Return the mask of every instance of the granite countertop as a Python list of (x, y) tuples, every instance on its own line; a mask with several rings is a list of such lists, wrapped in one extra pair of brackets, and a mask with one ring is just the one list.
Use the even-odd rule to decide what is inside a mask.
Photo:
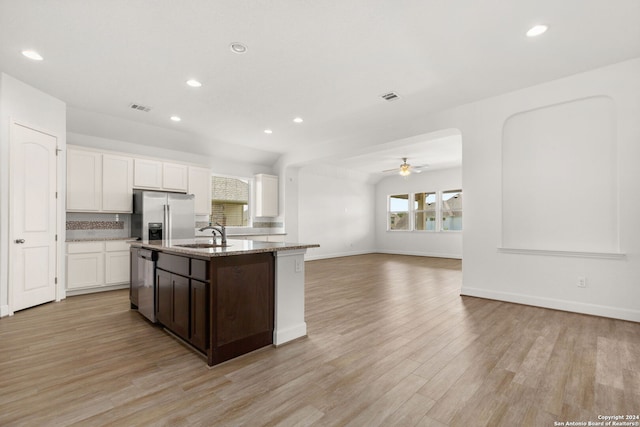
[(138, 238), (132, 237), (89, 237), (85, 238), (66, 239), (65, 242), (84, 242), (103, 241), (107, 241), (128, 240), (135, 240)]
[(248, 236), (246, 237), (255, 236), (273, 236), (277, 235), (280, 236), (284, 236), (288, 233), (280, 232), (275, 233), (277, 232), (272, 233), (268, 232), (251, 232), (247, 233), (228, 233), (227, 236), (230, 237), (237, 237)]
[(319, 247), (319, 244), (288, 243), (284, 242), (267, 242), (247, 240), (228, 239), (228, 247), (200, 248), (191, 248), (180, 246), (183, 245), (201, 243), (202, 238), (198, 239), (175, 239), (171, 241), (150, 241), (146, 240), (136, 241), (131, 243), (131, 247), (140, 247), (175, 254), (202, 257), (213, 257), (239, 255), (246, 254), (305, 249)]

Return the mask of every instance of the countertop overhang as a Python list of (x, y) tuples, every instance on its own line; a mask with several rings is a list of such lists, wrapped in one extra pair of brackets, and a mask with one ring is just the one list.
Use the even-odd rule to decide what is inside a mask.
[(270, 252), (298, 250), (320, 247), (320, 244), (289, 243), (287, 242), (268, 242), (248, 240), (228, 239), (228, 246), (224, 247), (206, 248), (191, 248), (180, 246), (189, 244), (202, 243), (202, 237), (195, 239), (184, 239), (162, 240), (153, 241), (143, 240), (130, 242), (132, 247), (138, 247), (176, 254), (208, 258)]

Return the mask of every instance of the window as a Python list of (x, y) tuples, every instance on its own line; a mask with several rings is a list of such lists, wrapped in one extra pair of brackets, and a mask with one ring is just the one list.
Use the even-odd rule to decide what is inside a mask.
[(388, 231), (430, 231), (434, 232), (445, 231), (462, 231), (462, 190), (448, 190), (442, 191), (424, 192), (392, 195), (388, 196)]
[(249, 226), (249, 181), (241, 179), (216, 176), (212, 176), (212, 206), (210, 219), (211, 223), (219, 223), (225, 226)]
[(399, 195), (395, 195), (389, 196), (389, 202), (388, 209), (389, 213), (388, 218), (388, 230), (409, 230), (410, 226), (409, 222), (410, 218), (409, 213), (409, 194), (401, 194)]
[(415, 229), (416, 230), (420, 230), (435, 231), (437, 222), (436, 221), (437, 212), (436, 207), (436, 195), (435, 191), (430, 193), (418, 193), (414, 194)]
[(442, 231), (457, 231), (462, 230), (462, 190), (451, 190), (442, 192), (441, 212), (442, 222)]

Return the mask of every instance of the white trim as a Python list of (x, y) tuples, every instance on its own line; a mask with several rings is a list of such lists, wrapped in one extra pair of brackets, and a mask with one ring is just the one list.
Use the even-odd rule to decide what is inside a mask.
[(569, 251), (547, 250), (527, 249), (509, 248), (499, 247), (497, 249), (499, 253), (512, 254), (537, 255), (542, 256), (560, 256), (569, 257), (594, 258), (621, 260), (626, 258), (626, 253), (604, 252)]
[(384, 250), (378, 250), (374, 252), (376, 253), (398, 255), (420, 256), (425, 257), (450, 258), (451, 259), (462, 259), (462, 254), (451, 254), (435, 252), (430, 252), (408, 251)]
[(281, 345), (299, 338), (307, 336), (307, 327), (306, 322), (302, 322), (302, 323), (295, 325), (289, 327), (285, 329), (278, 329), (274, 330), (273, 340), (275, 346)]
[(97, 287), (84, 288), (74, 289), (66, 289), (66, 296), (73, 296), (87, 294), (102, 292), (123, 289), (127, 289), (131, 286), (128, 282), (123, 284), (109, 285), (104, 285)]
[(9, 310), (9, 306), (7, 305), (1, 305), (0, 308), (0, 318), (5, 317), (11, 314)]
[(359, 251), (347, 252), (335, 253), (316, 255), (311, 255), (307, 252), (305, 256), (305, 261), (317, 260), (324, 259), (344, 257), (350, 256), (361, 255), (375, 253), (377, 252), (368, 250), (366, 251)]
[(468, 287), (463, 287), (460, 294), (463, 296), (469, 296), (522, 304), (558, 310), (625, 320), (636, 322), (640, 322), (640, 310), (635, 310), (571, 301), (520, 294), (494, 291)]
[(304, 261), (309, 261), (334, 258), (353, 256), (371, 254), (379, 254), (402, 255), (414, 256), (431, 257), (441, 258), (462, 259), (462, 254), (452, 254), (432, 252), (402, 251), (386, 250), (379, 249), (377, 250), (365, 251), (349, 252), (318, 255), (311, 255), (307, 254)]

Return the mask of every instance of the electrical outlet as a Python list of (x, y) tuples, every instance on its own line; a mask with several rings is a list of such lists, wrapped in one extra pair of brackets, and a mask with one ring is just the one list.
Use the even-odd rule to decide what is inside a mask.
[(298, 259), (295, 259), (295, 272), (301, 272), (302, 270), (302, 260)]
[(586, 277), (580, 276), (579, 276), (577, 280), (577, 286), (581, 288), (586, 288), (587, 286), (587, 281)]

